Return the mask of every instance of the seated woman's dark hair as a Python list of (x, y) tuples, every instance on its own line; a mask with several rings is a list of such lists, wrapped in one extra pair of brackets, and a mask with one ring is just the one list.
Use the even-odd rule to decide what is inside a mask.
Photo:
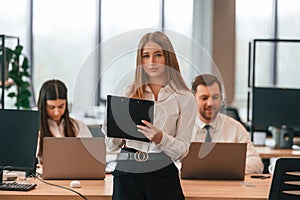
[(49, 80), (45, 82), (44, 83), (41, 88), (39, 93), (38, 104), (38, 108), (41, 112), (40, 125), (40, 144), (39, 155), (43, 154), (42, 153), (43, 143), (43, 137), (51, 137), (53, 136), (50, 130), (48, 122), (49, 117), (46, 108), (47, 104), (47, 100), (56, 100), (61, 99), (66, 100), (66, 108), (64, 113), (61, 118), (62, 121), (64, 119), (65, 126), (64, 128), (65, 136), (68, 137), (76, 137), (75, 132), (76, 134), (76, 128), (77, 124), (76, 123), (73, 119), (69, 117), (68, 103), (67, 94), (67, 88), (63, 82), (62, 81), (53, 79), (54, 80)]

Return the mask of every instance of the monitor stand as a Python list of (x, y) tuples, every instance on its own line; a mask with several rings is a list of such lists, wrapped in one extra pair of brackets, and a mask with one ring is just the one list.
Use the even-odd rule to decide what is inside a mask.
[(36, 174), (36, 168), (39, 162), (38, 158), (36, 156), (35, 161), (34, 169), (31, 171), (26, 171), (25, 176), (27, 177), (34, 176), (35, 178)]

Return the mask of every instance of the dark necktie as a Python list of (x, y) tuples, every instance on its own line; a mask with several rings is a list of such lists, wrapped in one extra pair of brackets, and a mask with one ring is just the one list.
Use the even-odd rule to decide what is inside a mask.
[(211, 142), (211, 138), (209, 130), (210, 126), (211, 125), (205, 125), (205, 129), (207, 130), (206, 139), (205, 137), (205, 142)]

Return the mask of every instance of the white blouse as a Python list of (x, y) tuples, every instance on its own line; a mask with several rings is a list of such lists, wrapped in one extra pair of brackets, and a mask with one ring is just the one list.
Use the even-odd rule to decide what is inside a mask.
[[(65, 123), (64, 118), (59, 125), (54, 121), (50, 119), (48, 119), (49, 128), (54, 137), (65, 137), (64, 126), (65, 128)], [(92, 137), (92, 135), (90, 131), (85, 123), (79, 120), (75, 120), (74, 118), (75, 123), (76, 122), (78, 126), (79, 127), (75, 126), (76, 131), (75, 135), (77, 136), (75, 137)]]
[[(197, 110), (196, 102), (193, 94), (188, 91), (179, 91), (181, 94), (175, 93), (168, 85), (161, 89), (158, 95), (158, 99), (155, 103), (154, 108), (154, 118), (153, 125), (160, 129), (163, 134), (162, 141), (158, 144), (133, 140), (126, 139), (126, 146), (132, 148), (145, 152), (163, 152), (167, 155), (174, 161), (183, 158), (188, 152), (192, 136), (193, 129), (195, 122)], [(107, 151), (115, 151), (119, 149), (122, 143), (122, 139), (116, 138), (106, 138)], [(145, 93), (145, 99), (154, 101), (155, 99), (154, 95), (148, 86)], [(103, 132), (107, 134), (107, 126), (106, 115), (105, 117), (103, 127)]]

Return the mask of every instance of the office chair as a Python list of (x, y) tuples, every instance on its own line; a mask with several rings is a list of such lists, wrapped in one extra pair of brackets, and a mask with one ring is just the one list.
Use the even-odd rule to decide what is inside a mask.
[(269, 200), (299, 200), (300, 198), (300, 158), (279, 158), (276, 162), (275, 168), (271, 185), (269, 196)]
[(248, 128), (246, 124), (242, 121), (239, 115), (238, 109), (234, 107), (228, 106), (223, 106), (220, 111), (222, 113), (226, 114), (226, 115), (231, 117), (238, 121), (248, 130)]
[(96, 125), (87, 125), (87, 126), (89, 129), (93, 137), (105, 137), (104, 133), (102, 131), (102, 125), (98, 124), (94, 124)]
[(237, 108), (229, 106), (225, 106), (221, 109), (221, 113), (222, 112), (231, 117), (235, 119), (240, 122), (242, 121), (239, 115), (238, 110)]

